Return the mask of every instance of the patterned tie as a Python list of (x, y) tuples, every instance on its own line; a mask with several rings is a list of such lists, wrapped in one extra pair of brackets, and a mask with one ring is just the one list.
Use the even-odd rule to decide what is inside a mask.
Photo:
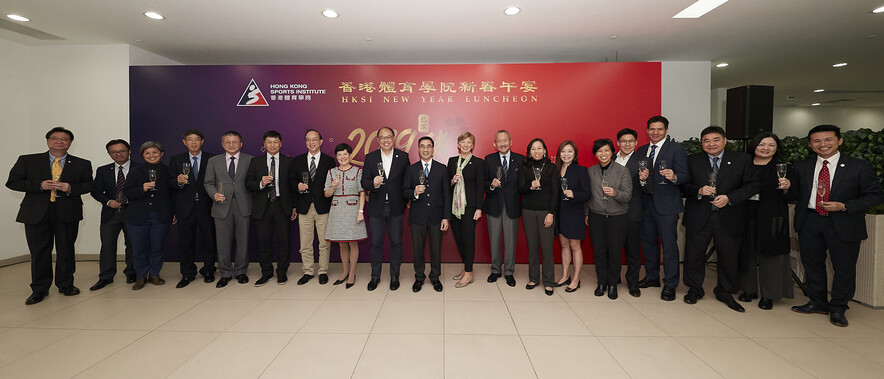
[(829, 213), (822, 207), (821, 202), (828, 202), (830, 194), (830, 175), (828, 167), (828, 161), (824, 159), (823, 164), (818, 177), (818, 191), (821, 187), (824, 195), (820, 195), (819, 191), (817, 192), (816, 197), (816, 211), (821, 215), (825, 216)]
[[(199, 161), (198, 157), (194, 156), (192, 156), (192, 162), (191, 166), (192, 170), (191, 169), (195, 183), (197, 179), (199, 171)], [(199, 191), (195, 191), (195, 200), (199, 200)]]
[(713, 157), (712, 160), (712, 172), (715, 176), (717, 178), (719, 170), (719, 166), (718, 162), (720, 158), (718, 157)]
[(123, 192), (123, 189), (125, 185), (125, 177), (123, 171), (123, 166), (119, 164), (116, 186), (116, 200), (121, 203), (125, 203), (126, 198)]
[[(62, 169), (59, 158), (55, 158), (52, 164), (51, 168), (52, 180), (58, 181), (62, 172)], [(50, 193), (50, 201), (55, 203), (57, 195), (57, 190), (53, 189)]]
[(316, 168), (315, 157), (311, 157), (311, 162), (309, 168), (309, 175), (312, 182), (316, 172)]
[(429, 162), (425, 163), (424, 172), (424, 177), (427, 178), (428, 178), (429, 174)]
[(269, 197), (271, 201), (275, 200), (277, 196), (276, 192), (275, 181), (275, 174), (276, 170), (275, 157), (271, 157), (270, 168), (270, 175), (274, 177), (270, 184), (271, 190), (267, 197)]
[(651, 151), (649, 157), (649, 161), (650, 161), (652, 166), (653, 166), (655, 158), (655, 151), (657, 147), (657, 145), (651, 145)]
[(228, 173), (231, 180), (235, 180), (235, 172), (236, 168), (235, 165), (235, 157), (230, 157), (230, 163), (228, 169)]
[(508, 160), (506, 155), (502, 156), (502, 167), (504, 180), (506, 179), (508, 168)]

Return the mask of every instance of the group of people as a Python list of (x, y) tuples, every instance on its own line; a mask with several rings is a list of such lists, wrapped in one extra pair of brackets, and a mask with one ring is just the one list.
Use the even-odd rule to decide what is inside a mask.
[[(96, 292), (114, 281), (117, 241), (122, 231), (126, 248), (125, 275), (133, 290), (166, 282), (160, 277), (165, 237), (171, 224), (177, 224), (181, 280), (176, 287), (187, 287), (200, 274), (206, 283), (214, 282), (217, 263), (219, 289), (233, 280), (247, 284), (249, 221), (256, 222), (261, 276), (254, 284), (261, 287), (275, 277), (278, 284), (286, 284), (289, 265), (291, 222), (298, 221), (303, 274), (299, 286), (318, 276), (320, 284), (328, 283), (330, 243), (339, 243), (343, 271), (333, 284), (355, 285), (359, 241), (370, 239), (371, 277), (366, 287), (370, 292), (380, 286), (385, 240), (389, 240), (389, 290), (398, 290), (406, 207), (414, 257), (414, 292), (419, 292), (427, 278), (435, 291), (440, 291), (442, 233), (451, 230), (464, 267), (454, 278), (457, 289), (473, 284), (477, 221), (486, 215), (492, 261), (487, 283), (503, 278), (514, 287), (515, 252), (520, 220), (529, 251), (528, 290), (541, 285), (548, 296), (559, 286), (570, 292), (579, 290), (587, 225), (591, 239), (597, 280), (594, 295), (617, 299), (625, 250), (627, 293), (638, 298), (642, 288), (661, 287), (661, 256), (663, 270), (661, 300), (674, 301), (680, 273), (677, 222), (682, 212), (685, 230), (684, 265), (685, 303), (694, 304), (705, 295), (706, 249), (712, 241), (717, 254), (715, 298), (735, 311), (745, 311), (733, 296), (769, 310), (778, 299), (792, 297), (788, 202), (797, 201), (794, 226), (799, 236), (810, 302), (792, 309), (802, 313), (827, 313), (834, 325), (846, 326), (845, 310), (855, 291), (855, 269), (860, 241), (866, 238), (864, 211), (884, 201), (879, 180), (870, 162), (839, 154), (840, 129), (831, 125), (816, 126), (807, 134), (814, 156), (789, 168), (779, 159), (780, 141), (774, 133), (761, 133), (749, 143), (748, 154), (726, 150), (725, 130), (713, 125), (700, 132), (702, 151), (688, 156), (683, 146), (668, 139), (669, 121), (657, 115), (646, 122), (649, 143), (637, 148), (638, 132), (628, 128), (618, 131), (616, 142), (600, 138), (591, 145), (598, 164), (588, 167), (578, 165), (578, 145), (569, 139), (559, 144), (553, 160), (543, 138), (530, 140), (524, 156), (513, 151), (511, 134), (503, 129), (494, 134), (495, 152), (482, 158), (472, 155), (477, 138), (468, 131), (457, 137), (457, 154), (444, 164), (434, 159), (435, 140), (427, 135), (418, 140), (419, 161), (412, 163), (407, 152), (394, 148), (395, 130), (384, 126), (376, 132), (379, 149), (366, 155), (363, 168), (351, 164), (352, 146), (338, 143), (332, 156), (321, 152), (322, 135), (312, 128), (305, 133), (306, 153), (293, 158), (280, 153), (283, 136), (273, 129), (263, 134), (264, 155), (255, 157), (242, 152), (242, 138), (235, 130), (222, 134), (223, 154), (214, 155), (202, 150), (205, 138), (201, 130), (186, 130), (181, 139), (187, 150), (163, 164), (164, 146), (150, 140), (139, 147), (144, 164), (132, 162), (128, 142), (114, 139), (105, 146), (113, 163), (99, 167), (93, 180), (91, 162), (68, 154), (74, 133), (58, 126), (45, 134), (49, 152), (21, 156), (10, 171), (7, 188), (26, 193), (16, 221), (23, 222), (32, 262), (32, 292), (25, 304), (36, 304), (46, 297), (53, 279), (51, 256), (54, 242), (57, 255), (54, 284), (68, 297), (80, 293), (73, 283), (75, 241), (82, 214), (81, 195), (88, 193), (102, 204), (99, 280), (89, 289)], [(553, 244), (559, 239), (563, 276), (555, 278)], [(835, 274), (831, 292), (827, 290), (825, 259), (829, 250)], [(429, 250), (430, 271), (427, 275), (425, 250)], [(639, 279), (643, 257), (646, 276)]]

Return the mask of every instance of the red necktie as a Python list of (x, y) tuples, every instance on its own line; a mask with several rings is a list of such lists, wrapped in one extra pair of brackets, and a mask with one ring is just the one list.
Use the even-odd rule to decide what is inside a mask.
[[(816, 198), (816, 210), (819, 214), (824, 216), (829, 213), (822, 207), (821, 202), (828, 202), (830, 194), (830, 175), (829, 170), (827, 165), (828, 161), (824, 159), (823, 165), (818, 177), (818, 190)], [(819, 189), (822, 188), (823, 195), (821, 196)]]

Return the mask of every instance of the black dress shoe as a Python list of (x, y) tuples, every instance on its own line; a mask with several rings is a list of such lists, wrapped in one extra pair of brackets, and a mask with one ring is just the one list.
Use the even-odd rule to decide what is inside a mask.
[(488, 283), (493, 283), (497, 281), (502, 275), (500, 274), (491, 273), (488, 277), (487, 280)]
[(559, 287), (563, 286), (568, 285), (571, 283), (571, 279), (570, 277), (565, 281), (561, 283), (557, 283), (553, 286), (555, 287)]
[(304, 274), (298, 281), (297, 284), (300, 285), (306, 284), (310, 280), (315, 276), (311, 275)]
[(216, 288), (222, 288), (226, 286), (228, 286), (227, 285), (231, 279), (230, 277), (221, 277), (216, 284)]
[(698, 300), (700, 297), (698, 293), (690, 289), (684, 297), (684, 302), (688, 304), (696, 304)]
[(634, 297), (639, 297), (641, 296), (641, 292), (638, 286), (632, 286), (634, 287), (629, 287), (629, 294)]
[(757, 299), (759, 294), (755, 293), (750, 294), (750, 293), (743, 292), (743, 293), (739, 295), (738, 299), (743, 302), (752, 302), (753, 299)]
[(277, 284), (279, 285), (283, 285), (287, 283), (288, 279), (287, 274), (283, 273), (278, 273), (277, 276)]
[(63, 294), (65, 296), (74, 296), (80, 294), (80, 289), (75, 286), (71, 286), (59, 289), (59, 293)]
[(764, 297), (761, 297), (758, 304), (758, 307), (765, 310), (771, 310), (772, 308), (772, 300)]
[(36, 304), (44, 300), (45, 297), (48, 296), (48, 291), (36, 291), (38, 292), (33, 292), (26, 300), (25, 304), (27, 305), (31, 305)]
[(391, 276), (390, 289), (392, 291), (394, 291), (398, 289), (400, 285), (399, 279), (398, 276)]
[(831, 323), (836, 326), (843, 327), (848, 327), (848, 321), (845, 316), (845, 310), (838, 310), (831, 310), (829, 313)]
[(516, 282), (513, 275), (505, 275), (505, 279), (508, 286), (513, 287), (515, 287), (516, 286)]
[(439, 279), (433, 280), (431, 278), (431, 282), (435, 291), (438, 292), (442, 292), (443, 288), (442, 282), (438, 280)]
[(745, 312), (745, 310), (737, 301), (733, 299), (732, 295), (727, 294), (725, 295), (716, 295), (717, 300), (724, 303), (731, 309), (738, 312)]
[(128, 284), (136, 283), (134, 282), (138, 280), (133, 276), (129, 276), (131, 277), (127, 277), (126, 282)]
[(354, 284), (355, 286), (355, 282), (353, 283), (347, 283), (345, 284), (345, 288), (348, 289), (352, 287)]
[(661, 299), (665, 301), (674, 301), (676, 296), (675, 295), (675, 288), (671, 287), (664, 287), (661, 293)]
[(319, 280), (319, 284), (323, 285), (328, 283), (328, 278), (327, 274), (320, 274), (318, 280)]
[(811, 302), (809, 302), (804, 305), (800, 306), (794, 306), (790, 309), (795, 312), (807, 314), (817, 313), (820, 314), (828, 314), (829, 310), (825, 307), (814, 304)]
[(417, 293), (418, 292), (422, 289), (422, 286), (424, 282), (423, 280), (416, 280), (412, 287), (413, 292)]
[(204, 276), (204, 283), (210, 283), (214, 282), (216, 278), (215, 278), (214, 274), (209, 274)]
[(192, 281), (196, 278), (188, 277), (184, 277), (176, 284), (176, 288), (183, 288), (189, 285), (191, 281)]
[(273, 277), (272, 275), (266, 276), (262, 275), (255, 283), (254, 285), (255, 287), (259, 287), (263, 286)]
[(614, 300), (618, 298), (618, 293), (617, 286), (615, 285), (611, 285), (608, 289), (608, 298), (612, 300)]
[(372, 277), (369, 282), (367, 286), (368, 291), (374, 291), (378, 286), (380, 282), (380, 278), (378, 278)]
[(90, 291), (94, 291), (99, 290), (103, 288), (112, 283), (113, 283), (113, 280), (109, 280), (99, 279), (94, 285), (90, 287)]
[(536, 286), (536, 284), (527, 283), (526, 286), (526, 288), (527, 290), (531, 290), (535, 288)]
[(641, 280), (638, 283), (638, 287), (641, 288), (657, 287), (661, 287), (661, 285), (660, 280), (650, 280), (646, 278)]
[(346, 278), (344, 279), (339, 279), (334, 282), (333, 283), (334, 286), (336, 286), (346, 282)]
[(547, 296), (552, 296), (554, 293), (553, 287), (548, 289), (544, 288), (544, 291)]
[(581, 282), (578, 282), (576, 287), (572, 288), (570, 286), (565, 288), (565, 291), (568, 293), (572, 293), (576, 291), (580, 288), (581, 284)]
[(604, 295), (607, 290), (607, 286), (599, 284), (595, 290), (594, 293), (595, 296), (600, 297)]
[(236, 276), (237, 282), (241, 284), (244, 284), (249, 282), (249, 279), (247, 275), (245, 274), (241, 274)]

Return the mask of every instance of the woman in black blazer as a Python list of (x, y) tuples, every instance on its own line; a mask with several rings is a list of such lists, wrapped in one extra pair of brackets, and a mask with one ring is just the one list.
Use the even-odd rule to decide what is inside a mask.
[[(558, 149), (555, 165), (560, 175), (560, 197), (557, 215), (556, 230), (559, 239), (563, 269), (562, 278), (556, 282), (555, 287), (568, 286), (565, 291), (570, 293), (576, 291), (580, 286), (580, 275), (583, 264), (583, 254), (581, 245), (586, 236), (584, 224), (584, 204), (590, 197), (590, 180), (587, 168), (578, 164), (578, 151), (576, 145), (573, 141), (567, 140), (561, 143)], [(569, 266), (573, 260), (574, 272), (571, 276)]]
[[(522, 205), (522, 218), (528, 250), (529, 262), (529, 281), (526, 285), (526, 289), (532, 289), (542, 281), (546, 295), (552, 296), (554, 292), (553, 287), (555, 285), (553, 248), (554, 234), (554, 227), (560, 192), (560, 178), (555, 165), (549, 160), (545, 143), (542, 139), (536, 138), (529, 142), (524, 166), (520, 173), (519, 184), (520, 192), (524, 195)], [(542, 276), (541, 273), (541, 249), (542, 251)]]
[(125, 221), (133, 249), (133, 260), (137, 280), (131, 289), (138, 290), (144, 288), (146, 281), (157, 286), (166, 283), (159, 275), (163, 262), (163, 253), (162, 248), (166, 233), (173, 220), (171, 194), (172, 182), (176, 179), (171, 176), (169, 168), (161, 162), (164, 150), (159, 142), (149, 141), (142, 144), (140, 150), (146, 164), (135, 167), (128, 176), (124, 190), (129, 205), (125, 217)]
[(482, 215), (485, 175), (484, 160), (472, 155), (475, 142), (475, 137), (469, 132), (464, 132), (457, 138), (459, 155), (449, 159), (447, 167), (451, 178), (451, 192), (452, 212), (451, 227), (458, 250), (464, 263), (464, 270), (452, 279), (459, 281), (455, 284), (455, 288), (462, 288), (473, 282), (473, 264), (475, 252), (475, 234), (476, 223)]

